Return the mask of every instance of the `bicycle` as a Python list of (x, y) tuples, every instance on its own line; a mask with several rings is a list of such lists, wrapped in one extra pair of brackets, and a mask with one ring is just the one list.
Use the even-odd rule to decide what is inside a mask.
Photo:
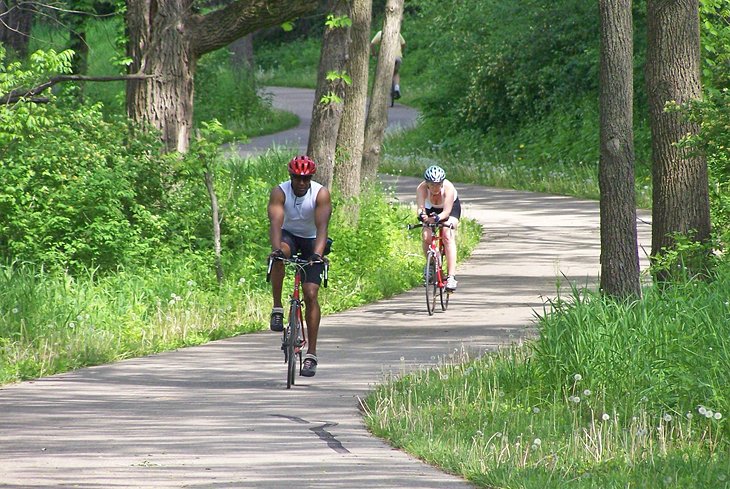
[[(302, 351), (307, 341), (306, 325), (303, 319), (303, 302), (300, 296), (300, 291), (304, 269), (310, 262), (298, 256), (288, 258), (282, 257), (269, 257), (266, 280), (270, 283), (271, 271), (274, 260), (282, 261), (284, 265), (295, 268), (293, 291), (290, 297), (290, 303), (288, 321), (282, 335), (282, 343), (281, 348), (284, 353), (284, 361), (287, 365), (287, 390), (295, 384), (296, 370), (296, 360), (299, 359), (299, 375), (301, 375), (302, 367)], [(324, 267), (322, 285), (327, 288), (329, 261), (325, 259), (312, 263), (323, 263)]]
[(427, 251), (426, 260), (426, 267), (424, 273), (424, 284), (426, 292), (426, 303), (429, 316), (435, 312), (436, 306), (436, 298), (438, 294), (442, 311), (447, 311), (451, 291), (446, 288), (446, 275), (443, 270), (445, 251), (441, 235), (443, 227), (453, 229), (453, 225), (441, 222), (432, 224), (428, 223), (421, 223), (408, 225), (408, 229), (421, 228), (425, 226), (432, 228), (432, 237)]

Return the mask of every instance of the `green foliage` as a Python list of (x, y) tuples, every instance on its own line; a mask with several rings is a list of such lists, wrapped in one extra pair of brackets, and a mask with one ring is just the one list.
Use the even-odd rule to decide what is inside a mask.
[(708, 277), (719, 262), (713, 251), (717, 246), (712, 242), (700, 242), (694, 237), (695, 233), (682, 234), (673, 232), (672, 239), (674, 245), (669, 249), (663, 249), (659, 255), (652, 258), (651, 271), (655, 277), (660, 277), (662, 281), (679, 282), (685, 282), (695, 278)]
[(700, 4), (702, 45), (703, 81), (706, 85), (715, 89), (730, 88), (730, 71), (728, 67), (730, 63), (730, 6), (726, 0), (701, 0)]
[(352, 23), (351, 19), (346, 15), (340, 16), (336, 16), (332, 14), (328, 14), (326, 19), (325, 24), (329, 29), (342, 28), (351, 27)]
[[(429, 116), (446, 117), (461, 125), (475, 126), (485, 131), (493, 126), (511, 126), (564, 105), (576, 96), (597, 90), (598, 12), (593, 4), (579, 0), (556, 2), (533, 0), (522, 2), (505, 2), (472, 0), (458, 3), (445, 12), (442, 3), (431, 0), (418, 0), (420, 11), (417, 17), (403, 24), (408, 43), (408, 58), (425, 71), (417, 75), (420, 80), (438, 80), (431, 90), (427, 90), (423, 100), (424, 109)], [(439, 56), (440, 63), (424, 63), (425, 58)], [(504, 22), (506, 18), (517, 22)]]
[(321, 47), (321, 39), (312, 37), (294, 42), (295, 44), (266, 45), (256, 46), (255, 59), (257, 67), (256, 79), (261, 85), (299, 87), (306, 88), (316, 88), (317, 70)]
[(267, 133), (274, 127), (278, 129), (292, 127), (298, 123), (298, 118), (283, 111), (276, 111), (272, 109), (270, 100), (259, 96), (256, 83), (250, 70), (244, 67), (236, 66), (231, 62), (229, 50), (222, 49), (205, 55), (199, 60), (195, 80), (194, 124), (198, 127), (202, 121), (217, 119), (228, 129), (232, 131), (238, 140), (244, 141), (248, 138)]
[(0, 250), (3, 256), (16, 260), (61, 267), (95, 266), (110, 269), (146, 258), (156, 247), (163, 225), (159, 212), (164, 196), (164, 168), (149, 151), (156, 143), (153, 137), (138, 133), (122, 121), (105, 121), (98, 107), (75, 109), (50, 106), (43, 111), (52, 125), (30, 128), (14, 134), (16, 140), (9, 145), (0, 164), (4, 190), (0, 195)]
[[(99, 106), (67, 107), (49, 94), (52, 103), (44, 105), (25, 102), (0, 107), (0, 143), (5, 147), (1, 165), (3, 191), (0, 195), (0, 251), (7, 258), (58, 267), (98, 266), (109, 269), (145, 258), (156, 245), (162, 225), (158, 213), (164, 194), (164, 170), (149, 151), (156, 146), (155, 137), (139, 134), (124, 121), (103, 119)], [(56, 72), (67, 72), (70, 66), (71, 52), (38, 51), (31, 56), (27, 69), (18, 63), (10, 63), (2, 72), (2, 92), (36, 83)]]
[[(0, 97), (16, 92), (22, 92), (39, 85), (47, 80), (50, 75), (69, 72), (72, 52), (67, 50), (58, 53), (52, 49), (47, 52), (37, 51), (31, 54), (27, 63), (17, 61), (5, 63), (6, 50), (0, 44)], [(19, 102), (12, 105), (5, 104), (0, 106), (0, 146), (8, 145), (16, 140), (25, 138), (24, 134), (32, 133), (53, 124), (48, 115), (48, 111), (44, 105)], [(47, 95), (51, 90), (47, 90), (41, 95)]]

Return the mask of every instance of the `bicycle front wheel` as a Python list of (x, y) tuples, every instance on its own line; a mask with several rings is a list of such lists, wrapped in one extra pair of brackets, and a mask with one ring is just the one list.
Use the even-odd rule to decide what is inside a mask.
[(300, 326), (299, 321), (298, 307), (295, 305), (291, 308), (287, 330), (286, 348), (287, 356), (287, 389), (290, 389), (295, 382), (296, 370), (296, 349), (297, 337)]
[[(439, 291), (441, 307), (442, 311), (446, 311), (448, 307), (449, 300), (450, 294), (446, 288), (445, 282), (447, 282), (442, 278), (447, 276), (441, 269), (441, 276), (442, 280), (439, 281), (444, 285), (441, 287), (439, 287)], [(442, 262), (443, 264), (443, 257)]]
[(435, 258), (430, 252), (427, 257), (427, 264), (425, 272), (425, 279), (426, 299), (427, 311), (429, 315), (433, 315), (436, 305), (436, 295), (438, 288), (438, 279), (435, 273), (436, 267)]

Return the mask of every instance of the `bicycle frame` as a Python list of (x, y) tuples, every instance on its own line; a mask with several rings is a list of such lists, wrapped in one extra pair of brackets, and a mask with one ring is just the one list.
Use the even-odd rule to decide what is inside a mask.
[[(421, 223), (414, 225), (408, 225), (408, 229), (421, 228), (427, 227), (431, 229), (431, 238), (426, 251), (426, 265), (424, 285), (426, 289), (426, 297), (427, 311), (430, 316), (434, 313), (436, 302), (436, 295), (438, 294), (440, 301), (442, 311), (447, 310), (450, 293), (446, 287), (446, 283), (445, 276), (443, 272), (443, 258), (445, 254), (445, 249), (442, 237), (442, 230), (444, 226), (453, 229), (452, 224), (438, 223)], [(431, 268), (433, 264), (433, 281), (431, 275)]]
[(436, 282), (439, 288), (445, 288), (445, 282), (442, 268), (443, 266), (442, 259), (445, 254), (445, 251), (441, 236), (442, 226), (434, 225), (432, 228), (432, 237), (429, 245), (428, 252), (433, 258), (435, 265), (436, 277), (437, 281)]

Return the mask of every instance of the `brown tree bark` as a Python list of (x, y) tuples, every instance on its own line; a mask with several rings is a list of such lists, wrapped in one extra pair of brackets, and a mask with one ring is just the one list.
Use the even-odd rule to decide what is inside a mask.
[(334, 185), (344, 199), (349, 202), (350, 209), (346, 213), (354, 224), (359, 219), (359, 210), (355, 201), (360, 194), (360, 183), (362, 152), (364, 140), (364, 132), (368, 77), (369, 42), (372, 0), (351, 0), (351, 18), (352, 22), (347, 71), (353, 82), (345, 88), (345, 99), (341, 123), (338, 133), (334, 179)]
[(231, 53), (231, 58), (234, 66), (244, 69), (249, 70), (253, 69), (254, 63), (253, 33), (250, 33), (233, 42), (228, 46)]
[[(327, 74), (333, 72), (344, 73), (348, 55), (348, 41), (350, 28), (346, 27), (326, 28), (323, 36), (316, 89), (309, 135), (307, 154), (318, 164), (317, 181), (328, 188), (332, 186), (334, 171), (336, 143), (343, 110), (343, 102), (345, 94), (345, 83), (343, 79), (327, 80)], [(329, 0), (327, 9), (336, 17), (347, 15), (349, 11), (347, 2), (343, 0)]]
[(35, 10), (33, 2), (18, 0), (0, 0), (0, 43), (11, 49), (20, 57), (25, 57), (28, 53), (28, 48), (33, 18), (33, 14)]
[(633, 51), (632, 0), (600, 0), (600, 68), (599, 91), (600, 119), (600, 156), (599, 165), (601, 248), (601, 272), (600, 287), (604, 293), (618, 298), (639, 297), (641, 293), (636, 218), (633, 129)]
[(361, 181), (366, 185), (375, 181), (380, 159), (383, 140), (388, 121), (388, 96), (390, 92), (396, 56), (400, 42), (400, 31), (401, 21), (404, 5), (404, 0), (387, 0), (385, 7), (385, 16), (382, 33), (382, 37), (374, 81), (365, 128), (365, 139), (363, 153)]
[(129, 68), (130, 73), (154, 74), (154, 79), (130, 80), (127, 84), (127, 111), (130, 118), (149, 125), (161, 131), (163, 141), (167, 150), (183, 152), (187, 151), (192, 124), (193, 106), (193, 80), (197, 60), (204, 54), (226, 46), (237, 39), (260, 28), (279, 24), (314, 10), (320, 2), (312, 0), (239, 0), (204, 15), (193, 13), (193, 0), (127, 0), (127, 23), (129, 34), (128, 54), (133, 61)]
[[(671, 249), (675, 244), (673, 233), (691, 234), (694, 241), (706, 242), (710, 235), (709, 194), (707, 164), (704, 157), (693, 155), (686, 149), (680, 148), (675, 144), (687, 135), (698, 133), (698, 124), (686, 121), (682, 115), (675, 112), (664, 112), (665, 104), (672, 101), (681, 104), (701, 97), (699, 5), (697, 0), (649, 0), (647, 6), (647, 23), (648, 38), (646, 76), (652, 144), (653, 208), (652, 245), (651, 257), (656, 258), (665, 249)], [(665, 277), (661, 272), (657, 278), (661, 280)]]

